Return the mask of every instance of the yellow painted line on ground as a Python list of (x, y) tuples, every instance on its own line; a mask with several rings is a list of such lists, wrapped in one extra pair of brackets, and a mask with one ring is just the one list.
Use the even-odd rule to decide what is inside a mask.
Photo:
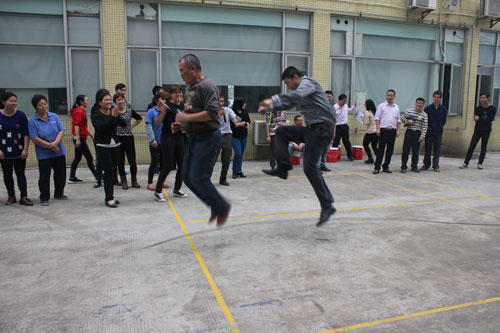
[(406, 319), (414, 318), (434, 314), (454, 310), (484, 304), (496, 302), (500, 301), (500, 297), (496, 297), (462, 304), (439, 308), (431, 310), (414, 313), (400, 316), (393, 317), (385, 319), (368, 322), (336, 329), (320, 332), (321, 333), (333, 333), (344, 332), (377, 325), (390, 323)]
[(368, 176), (359, 173), (355, 173), (361, 177), (379, 182), (388, 185), (402, 189), (419, 194), (443, 201), (443, 202), (447, 202), (460, 207), (478, 212), (487, 215), (500, 219), (500, 216), (483, 210), (478, 209), (458, 203), (451, 200), (446, 199), (430, 194), (416, 190), (403, 186), (391, 183), (374, 177)]
[(175, 215), (177, 220), (190, 244), (194, 253), (203, 272), (218, 302), (224, 314), (232, 329), (233, 333), (237, 333), (240, 332), (223, 297), (218, 288), (203, 260), (200, 254), (184, 224), (172, 202), (165, 189), (163, 191)]
[(395, 173), (395, 174), (399, 176), (417, 180), (427, 183), (450, 189), (460, 191), (478, 196), (494, 200), (500, 201), (500, 198), (495, 197), (478, 193), (464, 189), (455, 187), (440, 183), (412, 176)]
[[(406, 203), (402, 203), (379, 205), (369, 206), (346, 208), (338, 209), (339, 212), (345, 211), (349, 211), (362, 210), (383, 208), (392, 207), (396, 207), (418, 205), (431, 204), (435, 203), (446, 202), (445, 200), (432, 200), (428, 201), (416, 202)], [(316, 214), (321, 212), (318, 210), (316, 211), (295, 212), (287, 213), (283, 213), (260, 215), (250, 216), (234, 217), (230, 217), (229, 220), (239, 220), (254, 219), (271, 217), (290, 216), (309, 214)], [(474, 199), (478, 199), (481, 197), (470, 197), (466, 198), (462, 198), (452, 199), (453, 201), (470, 200)], [(184, 223), (193, 223), (208, 222), (208, 220), (204, 219), (202, 220), (196, 220), (184, 221)]]

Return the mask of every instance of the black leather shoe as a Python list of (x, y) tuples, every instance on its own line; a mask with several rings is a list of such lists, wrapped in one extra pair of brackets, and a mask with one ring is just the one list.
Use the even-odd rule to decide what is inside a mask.
[(407, 172), (407, 168), (401, 168), (400, 172), (402, 173), (406, 173)]
[(411, 171), (416, 173), (420, 173), (420, 170), (417, 168), (411, 168)]
[(232, 174), (232, 178), (235, 179), (237, 179), (239, 175), (237, 174), (239, 173), (233, 172)]
[(424, 165), (424, 167), (423, 165), (420, 169), (420, 171), (426, 171), (430, 168), (429, 167)]
[(238, 171), (238, 177), (242, 178), (246, 178), (246, 174), (245, 176), (241, 170), (239, 173)]
[(328, 168), (324, 165), (321, 165), (319, 168), (321, 171), (329, 172), (332, 170)]
[(222, 178), (219, 182), (220, 185), (229, 186), (230, 184), (226, 181), (228, 180), (222, 180)]
[(119, 206), (115, 203), (117, 202), (112, 202), (111, 204), (106, 201), (105, 204), (107, 207), (113, 208), (117, 208)]
[(262, 170), (264, 173), (269, 175), (278, 177), (283, 179), (287, 179), (288, 175), (288, 171), (277, 168), (273, 169), (264, 169)]
[(331, 216), (335, 214), (337, 210), (336, 209), (333, 205), (331, 208), (325, 209), (321, 211), (320, 218), (317, 224), (315, 225), (318, 227), (320, 227), (329, 220)]
[(387, 169), (383, 169), (383, 172), (386, 173), (392, 173), (392, 172), (388, 167)]

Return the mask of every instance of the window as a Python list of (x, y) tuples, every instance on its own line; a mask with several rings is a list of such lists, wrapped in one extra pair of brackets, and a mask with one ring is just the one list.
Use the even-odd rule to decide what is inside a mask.
[[(310, 14), (286, 13), (275, 11), (193, 5), (167, 4), (147, 4), (136, 2), (127, 2), (127, 43), (129, 51), (129, 76), (131, 101), (136, 109), (141, 110), (145, 108), (143, 97), (151, 98), (151, 87), (156, 84), (167, 86), (175, 84), (185, 85), (179, 74), (178, 60), (187, 53), (196, 54), (200, 59), (204, 74), (211, 78), (219, 87), (221, 94), (230, 102), (236, 97), (244, 97), (247, 101), (247, 111), (257, 113), (259, 98), (280, 92), (283, 87), (280, 79), (280, 75), (286, 64), (295, 66), (307, 73), (309, 72), (311, 43), (310, 34)], [(140, 51), (156, 51), (157, 58), (151, 57), (133, 59), (133, 54)], [(138, 24), (137, 20), (145, 20), (149, 18), (151, 22)], [(139, 74), (144, 66), (148, 66), (147, 73)], [(158, 21), (160, 25), (160, 36), (152, 30), (158, 31)], [(139, 14), (141, 3), (143, 7), (144, 15)], [(144, 28), (154, 24), (155, 28)], [(144, 83), (133, 83), (138, 80)], [(136, 100), (141, 101), (138, 106)], [(152, 71), (157, 73), (156, 78)]]

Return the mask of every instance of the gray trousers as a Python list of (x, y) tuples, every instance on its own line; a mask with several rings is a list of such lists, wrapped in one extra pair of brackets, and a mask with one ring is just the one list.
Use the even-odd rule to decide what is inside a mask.
[(226, 180), (228, 171), (230, 165), (232, 153), (232, 135), (230, 134), (222, 134), (221, 155), (221, 161), (222, 165), (220, 177), (220, 180)]

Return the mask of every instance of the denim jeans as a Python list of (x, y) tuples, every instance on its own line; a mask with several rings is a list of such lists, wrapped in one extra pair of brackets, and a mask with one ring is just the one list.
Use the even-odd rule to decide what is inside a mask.
[(184, 159), (182, 172), (183, 180), (187, 187), (215, 213), (223, 213), (228, 209), (229, 204), (218, 192), (211, 181), (211, 178), (221, 145), (221, 134), (219, 130), (209, 132), (189, 134)]
[(234, 138), (233, 136), (232, 142), (232, 146), (234, 151), (233, 164), (233, 172), (238, 172), (242, 171), (242, 166), (243, 154), (245, 150), (247, 142), (247, 137), (243, 138)]

